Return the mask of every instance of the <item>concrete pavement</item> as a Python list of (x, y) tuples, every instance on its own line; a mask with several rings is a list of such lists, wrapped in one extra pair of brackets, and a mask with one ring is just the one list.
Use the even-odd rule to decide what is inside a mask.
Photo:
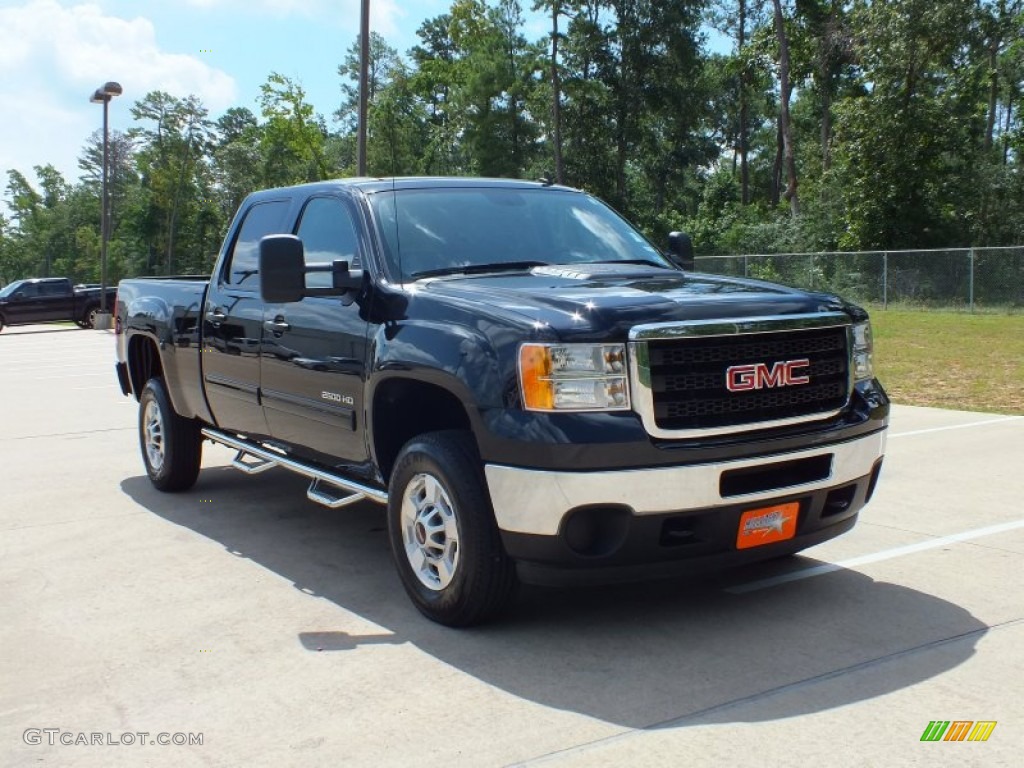
[[(406, 599), (389, 560), (381, 508), (370, 504), (333, 512), (305, 500), (305, 481), (276, 469), (252, 479), (229, 469), (230, 451), (207, 445), (200, 483), (186, 494), (163, 495), (150, 488), (138, 451), (135, 404), (119, 394), (113, 371), (113, 336), (107, 332), (29, 328), (4, 330), (0, 344), (0, 765), (168, 766), (593, 765), (1012, 765), (1024, 743), (1024, 510), (1024, 419), (897, 406), (885, 466), (876, 496), (853, 532), (801, 556), (693, 584), (665, 583), (571, 590), (524, 589), (507, 621), (471, 631), (451, 631), (424, 620)], [(998, 725), (985, 743), (919, 742), (930, 720), (997, 720)], [(149, 744), (158, 734), (202, 734), (202, 745)], [(61, 745), (60, 736), (96, 733), (104, 744)], [(133, 744), (107, 744), (143, 731)]]

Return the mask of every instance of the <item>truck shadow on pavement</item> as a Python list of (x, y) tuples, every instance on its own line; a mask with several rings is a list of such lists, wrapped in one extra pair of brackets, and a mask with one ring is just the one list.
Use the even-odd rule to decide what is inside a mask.
[(3, 330), (3, 336), (37, 335), (44, 334), (65, 333), (83, 330), (76, 326), (42, 326), (35, 325), (27, 327), (5, 327)]
[[(389, 557), (382, 507), (365, 502), (334, 513), (304, 499), (305, 481), (277, 468), (253, 480), (228, 468), (207, 468), (191, 493), (167, 495), (155, 491), (144, 476), (124, 480), (121, 489), (141, 506), (172, 523), (192, 530), (292, 582), (297, 590), (326, 599), (394, 633), (359, 636), (318, 626), (296, 628), (296, 642), (312, 652), (345, 652), (364, 645), (410, 643), (452, 667), (511, 694), (547, 706), (634, 728), (676, 727), (698, 718), (702, 723), (771, 720), (835, 708), (897, 691), (952, 669), (971, 657), (987, 626), (961, 607), (927, 594), (847, 570), (741, 595), (724, 592), (728, 586), (819, 563), (812, 558), (799, 557), (751, 567), (703, 582), (659, 582), (601, 588), (545, 589), (523, 587), (510, 613), (499, 622), (469, 630), (451, 630), (426, 621), (408, 601)], [(212, 498), (215, 503), (199, 505), (198, 497)]]

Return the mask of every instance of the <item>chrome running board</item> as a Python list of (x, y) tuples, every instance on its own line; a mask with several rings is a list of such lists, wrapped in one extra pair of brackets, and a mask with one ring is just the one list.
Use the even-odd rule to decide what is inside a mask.
[[(386, 504), (388, 499), (387, 492), (319, 469), (267, 449), (257, 443), (235, 437), (211, 428), (202, 428), (202, 436), (214, 442), (235, 449), (238, 453), (232, 462), (232, 466), (245, 474), (252, 475), (260, 473), (275, 466), (280, 466), (312, 480), (307, 493), (308, 499), (333, 509), (337, 509), (365, 499), (380, 504)], [(348, 495), (340, 495), (332, 493), (332, 489), (339, 489)], [(256, 461), (246, 461), (247, 457)]]

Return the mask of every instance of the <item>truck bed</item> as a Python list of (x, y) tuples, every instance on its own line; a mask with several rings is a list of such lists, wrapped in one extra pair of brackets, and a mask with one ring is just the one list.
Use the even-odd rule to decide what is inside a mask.
[(205, 293), (210, 281), (208, 276), (173, 276), (125, 279), (119, 283), (115, 312), (119, 359), (126, 359), (129, 330), (148, 332), (158, 339), (162, 348), (162, 361), (169, 394), (176, 410), (185, 417), (212, 420), (203, 390), (201, 379), (200, 331)]

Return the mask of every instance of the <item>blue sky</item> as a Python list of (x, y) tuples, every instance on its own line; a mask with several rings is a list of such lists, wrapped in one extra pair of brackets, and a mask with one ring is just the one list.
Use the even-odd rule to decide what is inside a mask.
[[(215, 117), (231, 106), (244, 105), (256, 112), (260, 85), (272, 70), (300, 80), (316, 110), (329, 116), (340, 104), (340, 81), (336, 70), (358, 32), (360, 0), (0, 0), (0, 103), (5, 105), (0, 131), (0, 183), (6, 186), (6, 171), (14, 167), (33, 179), (32, 166), (51, 162), (70, 180), (78, 177), (77, 158), (88, 136), (101, 125), (101, 108), (87, 101), (93, 90), (108, 80), (120, 81), (125, 94), (112, 102), (110, 120), (112, 130), (130, 126), (129, 106), (150, 90), (162, 89), (180, 97), (195, 92)], [(403, 52), (416, 43), (415, 31), (423, 20), (446, 11), (451, 0), (371, 0), (372, 26)]]
[[(52, 163), (70, 180), (78, 179), (77, 159), (86, 140), (102, 124), (101, 109), (87, 100), (95, 88), (110, 80), (121, 82), (125, 94), (112, 102), (110, 120), (112, 130), (130, 127), (129, 107), (151, 90), (161, 89), (181, 98), (191, 93), (199, 96), (215, 118), (230, 106), (246, 106), (258, 113), (259, 87), (272, 70), (301, 81), (315, 110), (329, 117), (340, 104), (340, 80), (336, 70), (358, 32), (360, 0), (0, 0), (0, 102), (4, 107), (0, 130), (0, 184), (6, 185), (6, 170), (15, 168), (33, 180), (32, 166)], [(403, 53), (417, 43), (415, 32), (423, 20), (450, 9), (451, 0), (371, 0), (371, 26)], [(526, 34), (536, 40), (546, 33), (547, 21), (531, 13)]]

